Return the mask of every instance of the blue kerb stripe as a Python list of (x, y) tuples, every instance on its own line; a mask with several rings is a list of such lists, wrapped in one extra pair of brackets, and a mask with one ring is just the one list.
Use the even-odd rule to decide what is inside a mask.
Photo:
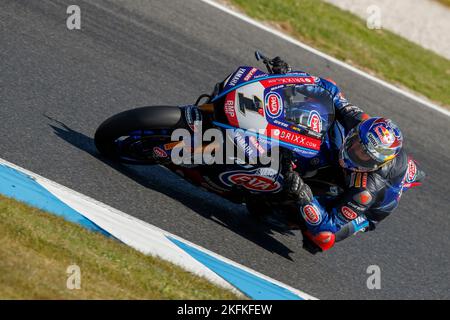
[(240, 291), (252, 299), (259, 300), (303, 300), (302, 298), (289, 290), (241, 269), (237, 267), (222, 261), (185, 243), (168, 236), (167, 238), (194, 258), (234, 286)]
[(31, 177), (10, 167), (4, 165), (0, 165), (0, 194), (10, 197), (42, 210), (47, 211), (63, 218), (71, 222), (76, 223), (90, 230), (99, 232), (107, 236), (111, 235), (78, 212), (71, 208), (52, 194), (46, 189), (38, 183)]
[[(5, 165), (0, 165), (0, 194), (10, 197), (34, 207), (41, 209), (62, 217), (71, 222), (76, 223), (90, 230), (99, 232), (110, 237), (114, 237), (78, 212), (71, 208), (38, 183), (31, 177), (23, 173)], [(167, 236), (167, 238), (194, 258), (233, 285), (239, 290), (252, 299), (273, 300), (304, 300), (289, 290), (218, 259), (171, 237)]]

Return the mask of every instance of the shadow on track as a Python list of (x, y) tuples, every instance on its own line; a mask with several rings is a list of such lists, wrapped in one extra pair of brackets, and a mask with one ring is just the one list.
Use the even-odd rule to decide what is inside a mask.
[(217, 195), (204, 191), (188, 182), (161, 166), (144, 166), (126, 165), (114, 162), (101, 156), (96, 149), (94, 139), (72, 129), (60, 121), (44, 115), (48, 119), (54, 123), (49, 125), (57, 136), (79, 149), (87, 153), (143, 186), (164, 194), (178, 201), (204, 217), (213, 221), (221, 226), (225, 227), (271, 252), (293, 261), (289, 254), (294, 252), (272, 236), (276, 232), (281, 234), (294, 235), (292, 231), (259, 222), (250, 216), (244, 206), (235, 204)]

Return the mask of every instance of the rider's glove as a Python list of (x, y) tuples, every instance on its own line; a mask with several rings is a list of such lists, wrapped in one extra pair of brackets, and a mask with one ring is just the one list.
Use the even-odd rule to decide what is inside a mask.
[(304, 183), (298, 172), (294, 171), (289, 171), (285, 173), (284, 182), (284, 191), (287, 196), (291, 199), (297, 201), (302, 205), (305, 205), (309, 203), (313, 200), (313, 195), (311, 190), (309, 186)]
[(284, 74), (288, 73), (292, 71), (292, 68), (284, 61), (279, 57), (277, 55), (272, 61), (272, 72), (275, 74)]

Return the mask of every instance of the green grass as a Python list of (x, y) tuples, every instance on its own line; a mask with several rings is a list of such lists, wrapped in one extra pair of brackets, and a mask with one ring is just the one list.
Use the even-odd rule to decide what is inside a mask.
[[(117, 241), (107, 238), (100, 234), (88, 231), (80, 226), (67, 222), (60, 218), (30, 207), (7, 198), (0, 196), (0, 299), (237, 299), (234, 294), (163, 260), (144, 255)], [(66, 284), (68, 275), (66, 274), (67, 266), (77, 264), (81, 270), (81, 290), (68, 290)]]
[(385, 30), (372, 30), (367, 28), (365, 21), (348, 12), (326, 3), (315, 0), (228, 0), (251, 17), (278, 25), (281, 29), (302, 41), (333, 56), (374, 74), (386, 80), (417, 92), (430, 99), (448, 108), (450, 104), (450, 61), (403, 38)]

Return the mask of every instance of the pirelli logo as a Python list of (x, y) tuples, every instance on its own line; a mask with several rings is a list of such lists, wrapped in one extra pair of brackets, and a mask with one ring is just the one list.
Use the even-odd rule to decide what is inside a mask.
[(366, 188), (367, 184), (367, 178), (368, 174), (366, 173), (352, 173), (351, 176), (351, 181), (350, 186), (352, 186), (356, 188)]

